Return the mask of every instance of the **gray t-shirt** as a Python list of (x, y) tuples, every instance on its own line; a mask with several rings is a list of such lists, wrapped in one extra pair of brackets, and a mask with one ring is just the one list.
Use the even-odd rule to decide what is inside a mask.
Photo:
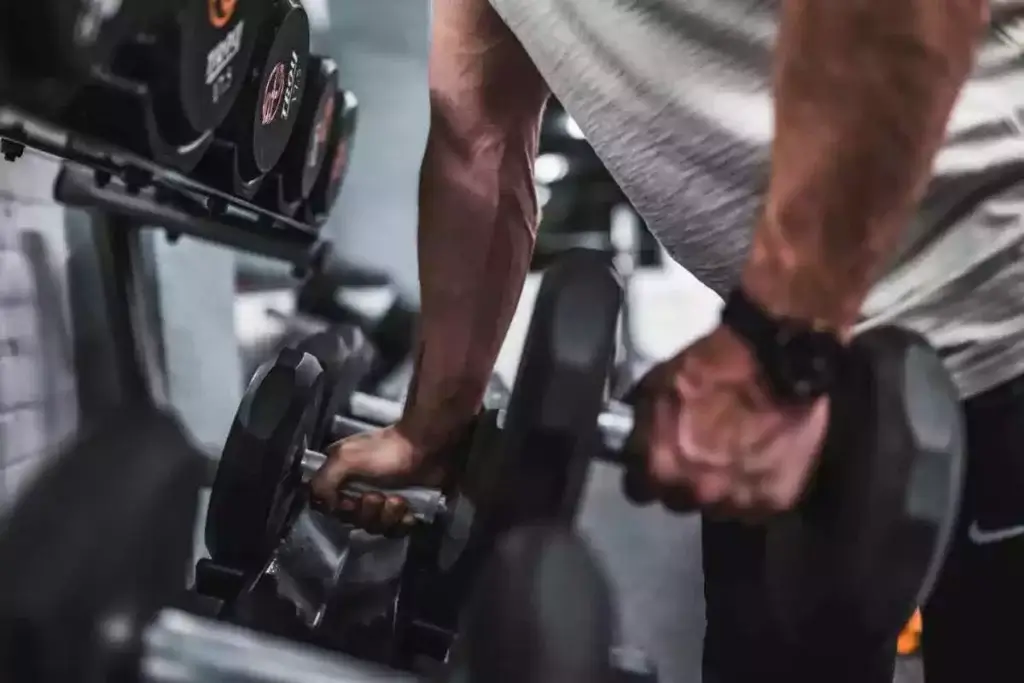
[[(769, 79), (779, 0), (491, 0), (494, 7), (512, 29), (558, 97), (653, 232), (675, 259), (720, 295), (729, 289), (742, 268), (765, 181), (773, 119)], [(964, 395), (975, 395), (1024, 371), (1024, 189), (1007, 182), (998, 193), (990, 187), (1024, 172), (1024, 139), (1021, 116), (1024, 99), (1024, 0), (992, 0), (993, 24), (979, 52), (976, 70), (952, 116), (947, 143), (936, 162), (934, 182), (887, 273), (876, 285), (863, 308), (864, 326), (893, 322), (918, 330), (940, 348)]]

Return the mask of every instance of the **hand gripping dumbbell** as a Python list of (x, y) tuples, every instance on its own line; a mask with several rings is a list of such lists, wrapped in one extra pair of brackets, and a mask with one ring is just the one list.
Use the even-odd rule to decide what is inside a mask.
[[(323, 369), (314, 357), (297, 349), (287, 348), (257, 370), (242, 398), (223, 451), (212, 489), (206, 533), (207, 545), (214, 559), (244, 572), (261, 569), (286, 533), (300, 508), (308, 501), (304, 485), (326, 458), (324, 454), (306, 447), (311, 443), (323, 395)], [(391, 490), (354, 482), (347, 485), (342, 494), (357, 497), (371, 490), (401, 497), (409, 502), (410, 513), (417, 523), (429, 524), (448, 519), (449, 509), (447, 498), (438, 490), (416, 487)]]
[[(186, 564), (192, 552), (192, 540), (204, 458), (191, 446), (177, 421), (156, 411), (135, 409), (100, 427), (53, 462), (6, 513), (0, 536), (0, 680), (16, 683), (95, 683), (118, 680), (139, 683), (307, 683), (311, 681), (427, 683), (416, 675), (206, 618), (182, 606)], [(497, 683), (488, 654), (509, 652), (509, 635), (542, 645), (507, 673), (528, 672), (516, 683), (592, 683), (603, 679), (608, 667), (607, 647), (613, 627), (608, 586), (594, 560), (580, 542), (557, 531), (533, 530), (511, 537), (490, 562), (483, 579), (484, 587), (470, 612), (473, 630), (460, 649), (460, 659), (431, 681), (438, 683)], [(561, 609), (550, 610), (550, 600), (536, 600), (538, 586), (568, 585), (558, 596)]]
[[(963, 419), (957, 390), (935, 351), (919, 335), (892, 327), (870, 330), (856, 337), (831, 395), (830, 422), (814, 473), (795, 509), (766, 520), (766, 585), (788, 637), (809, 648), (827, 651), (838, 622), (858, 633), (893, 640), (917, 607), (927, 598), (942, 566), (958, 512), (964, 469)], [(630, 489), (647, 500), (646, 464), (623, 452)], [(626, 414), (619, 416), (618, 433), (632, 421)]]
[[(310, 681), (427, 683), (418, 676), (202, 617), (180, 606), (203, 472), (202, 456), (191, 446), (177, 421), (155, 410), (134, 409), (101, 426), (54, 461), (7, 512), (0, 534), (0, 680), (16, 683), (97, 683), (103, 681), (131, 681), (137, 683), (306, 683)], [(573, 617), (589, 619), (583, 629), (597, 646), (608, 642), (612, 628), (606, 584), (591, 559), (565, 540), (532, 534), (531, 543), (505, 547), (488, 568), (485, 593), (475, 611), (474, 643), (467, 642), (462, 659), (433, 682), (492, 683), (491, 669), (474, 650), (490, 648), (505, 633), (578, 641), (577, 632), (563, 628)], [(589, 647), (581, 661), (579, 647), (559, 650), (555, 639), (545, 657), (532, 660), (524, 683), (592, 683), (595, 679), (584, 675), (607, 667), (607, 651)], [(535, 585), (571, 580), (582, 569), (588, 572), (564, 597), (564, 611), (550, 610), (546, 602), (523, 602), (510, 611), (506, 598), (513, 593), (527, 598)], [(495, 630), (491, 639), (478, 628)]]
[[(569, 252), (548, 270), (543, 278), (514, 388), (498, 424), (499, 410), (485, 410), (450, 458), (460, 465), (452, 491), (407, 491), (419, 518), (403, 573), (398, 625), (426, 624), (441, 635), (431, 653), (442, 659), (447, 639), (457, 628), (458, 612), (472, 579), (499, 534), (523, 523), (546, 522), (572, 523), (581, 497), (587, 468), (599, 441), (595, 425), (601, 409), (608, 370), (614, 356), (614, 335), (622, 291), (609, 259), (598, 252)], [(343, 407), (342, 419), (359, 422), (343, 414), (360, 404), (373, 404), (373, 397), (318, 386), (325, 374), (314, 357), (293, 349), (258, 371), (244, 397), (227, 441), (212, 492), (207, 520), (207, 544), (215, 561), (258, 573), (284, 537), (298, 527), (289, 524), (297, 506), (304, 514), (315, 515), (305, 504), (303, 478), (322, 457), (310, 451), (311, 435), (319, 433), (321, 445), (329, 439), (326, 426), (334, 422), (333, 410), (321, 411), (323, 401)], [(401, 646), (407, 653), (419, 646)]]

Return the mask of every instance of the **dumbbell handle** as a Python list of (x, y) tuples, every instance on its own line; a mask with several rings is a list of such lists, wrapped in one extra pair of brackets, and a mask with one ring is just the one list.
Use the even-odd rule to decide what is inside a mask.
[(386, 426), (396, 423), (402, 418), (403, 404), (399, 402), (360, 392), (354, 392), (349, 399), (348, 413), (358, 420), (362, 420), (377, 426)]
[[(431, 524), (440, 516), (445, 516), (448, 512), (446, 498), (440, 490), (426, 487), (382, 488), (363, 482), (353, 481), (345, 484), (341, 491), (341, 495), (356, 498), (368, 493), (378, 493), (386, 497), (400, 497), (406, 501), (409, 512), (418, 523)], [(303, 482), (308, 482), (326, 461), (326, 454), (307, 449), (301, 461)]]
[(602, 412), (598, 418), (598, 427), (606, 452), (604, 458), (618, 461), (618, 455), (622, 450), (634, 426), (634, 421), (632, 409), (624, 405), (618, 405), (615, 410)]

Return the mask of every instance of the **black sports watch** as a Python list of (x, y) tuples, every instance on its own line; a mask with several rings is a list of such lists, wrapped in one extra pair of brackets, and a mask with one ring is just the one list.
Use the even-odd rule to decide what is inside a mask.
[(749, 298), (739, 286), (729, 293), (720, 320), (751, 346), (769, 390), (778, 401), (788, 403), (807, 403), (830, 392), (847, 355), (847, 349), (833, 332), (812, 329), (806, 322), (789, 318), (777, 318)]

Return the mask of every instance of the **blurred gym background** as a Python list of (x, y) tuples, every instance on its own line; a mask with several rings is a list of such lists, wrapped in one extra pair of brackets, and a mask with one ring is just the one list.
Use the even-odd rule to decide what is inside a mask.
[[(90, 235), (97, 217), (54, 204), (51, 191), (58, 164), (30, 152), (16, 164), (0, 164), (0, 362), (5, 380), (0, 389), (0, 505), (8, 505), (54, 449), (109, 402), (96, 380), (112, 367)], [(354, 288), (351, 297), (368, 310), (385, 308), (398, 296), (414, 305), (417, 294), (415, 236), (418, 171), (427, 128), (426, 66), (430, 4), (424, 0), (303, 0), (314, 26), (313, 49), (338, 59), (342, 82), (359, 97), (359, 123), (345, 186), (324, 230), (349, 261), (388, 274), (395, 285)], [(295, 302), (286, 267), (184, 237), (172, 244), (161, 231), (144, 233), (147, 289), (168, 370), (167, 394), (196, 440), (215, 455), (223, 442), (250, 369), (269, 340), (282, 333)], [(544, 129), (544, 146), (536, 168), (544, 213), (535, 266), (542, 267), (552, 256), (573, 245), (616, 250), (636, 269), (629, 282), (630, 338), (642, 363), (666, 356), (697, 337), (712, 324), (720, 301), (685, 271), (665, 258), (564, 112), (553, 102)], [(668, 683), (699, 682), (703, 605), (698, 524), (694, 518), (671, 517), (657, 509), (634, 509), (623, 501), (615, 471), (595, 465), (581, 527), (598, 550), (619, 589), (622, 641), (648, 650)], [(538, 282), (530, 277), (497, 368), (511, 383)], [(38, 316), (33, 302), (64, 311), (63, 324)], [(197, 553), (205, 552), (197, 534)]]

